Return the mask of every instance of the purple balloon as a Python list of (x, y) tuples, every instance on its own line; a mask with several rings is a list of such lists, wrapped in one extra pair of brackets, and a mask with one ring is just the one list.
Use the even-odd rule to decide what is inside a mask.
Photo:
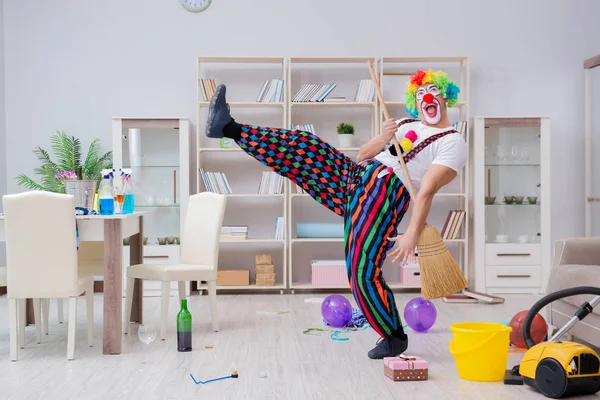
[(432, 327), (436, 320), (437, 315), (437, 311), (434, 305), (431, 301), (419, 297), (413, 299), (406, 304), (404, 311), (404, 318), (406, 322), (413, 330), (421, 332), (426, 331)]
[(346, 297), (336, 294), (327, 297), (323, 302), (321, 308), (322, 315), (325, 321), (330, 325), (337, 328), (344, 327), (352, 318), (352, 306)]

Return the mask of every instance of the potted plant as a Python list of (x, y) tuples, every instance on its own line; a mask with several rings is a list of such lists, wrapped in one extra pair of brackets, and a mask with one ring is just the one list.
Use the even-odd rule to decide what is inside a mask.
[[(76, 194), (72, 190), (84, 189), (82, 196), (76, 196), (76, 203), (87, 202), (84, 198), (88, 198), (87, 189), (94, 188), (91, 196), (93, 201), (93, 193), (98, 186), (101, 179), (101, 171), (112, 167), (112, 152), (110, 151), (100, 156), (100, 142), (97, 138), (89, 146), (85, 159), (82, 160), (81, 142), (77, 137), (70, 136), (63, 132), (58, 131), (51, 138), (51, 148), (56, 158), (56, 162), (52, 160), (48, 151), (38, 146), (33, 151), (42, 165), (33, 171), (40, 176), (40, 184), (24, 174), (17, 175), (16, 180), (19, 185), (31, 190), (40, 190), (52, 192)], [(66, 181), (68, 186), (74, 189), (66, 191)]]
[(348, 148), (352, 147), (352, 144), (354, 132), (354, 125), (350, 123), (343, 122), (337, 125), (337, 131), (339, 139), (339, 143), (341, 148)]

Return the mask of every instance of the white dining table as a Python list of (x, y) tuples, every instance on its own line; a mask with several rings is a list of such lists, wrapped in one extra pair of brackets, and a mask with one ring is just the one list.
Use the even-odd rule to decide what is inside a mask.
[[(80, 241), (104, 241), (103, 328), (103, 354), (121, 354), (123, 331), (122, 321), (123, 279), (123, 239), (130, 237), (130, 265), (138, 264), (143, 262), (143, 216), (148, 212), (144, 211), (131, 214), (99, 215), (76, 215)], [(135, 283), (131, 322), (142, 323), (143, 286), (143, 280), (136, 279)], [(5, 235), (4, 216), (0, 214), (0, 242), (6, 241)]]

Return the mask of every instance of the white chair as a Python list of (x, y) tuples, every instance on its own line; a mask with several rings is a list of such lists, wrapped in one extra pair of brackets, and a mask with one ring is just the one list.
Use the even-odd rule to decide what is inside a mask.
[[(5, 219), (7, 272), (7, 293), (9, 301), (10, 335), (10, 359), (15, 361), (18, 355), (17, 330), (17, 299), (23, 304), (25, 299), (30, 298), (34, 299), (34, 311), (36, 315), (37, 340), (41, 342), (41, 327), (39, 323), (40, 299), (69, 298), (69, 315), (67, 357), (71, 361), (74, 357), (77, 304), (77, 300), (82, 292), (86, 291), (88, 326), (88, 343), (91, 347), (93, 343), (93, 276), (78, 273), (76, 240), (75, 209), (74, 197), (70, 195), (38, 191), (32, 191), (23, 193), (3, 196)], [(23, 326), (19, 323), (21, 334), (23, 339)]]
[(161, 339), (165, 341), (167, 332), (169, 298), (171, 282), (179, 281), (179, 297), (180, 301), (185, 298), (185, 281), (206, 281), (208, 285), (209, 298), (213, 330), (218, 332), (219, 328), (216, 300), (216, 290), (217, 268), (221, 230), (225, 211), (226, 199), (225, 195), (208, 192), (204, 192), (190, 196), (188, 207), (180, 243), (180, 264), (151, 265), (147, 264), (132, 265), (127, 268), (126, 299), (126, 311), (124, 317), (124, 330), (126, 334), (130, 333), (130, 321), (132, 305), (134, 284), (135, 279), (162, 281), (161, 306)]

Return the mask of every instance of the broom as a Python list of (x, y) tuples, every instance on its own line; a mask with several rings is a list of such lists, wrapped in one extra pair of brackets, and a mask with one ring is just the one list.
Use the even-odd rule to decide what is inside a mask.
[[(425, 223), (417, 238), (417, 251), (419, 260), (422, 295), (424, 299), (433, 299), (448, 296), (459, 292), (468, 286), (468, 282), (446, 246), (440, 234), (434, 226)], [(396, 136), (392, 138), (405, 179), (405, 183), (412, 199), (416, 199), (414, 188), (406, 167)], [(381, 91), (378, 80), (374, 72), (372, 62), (369, 60), (368, 64), (371, 76), (386, 120), (390, 118)]]

